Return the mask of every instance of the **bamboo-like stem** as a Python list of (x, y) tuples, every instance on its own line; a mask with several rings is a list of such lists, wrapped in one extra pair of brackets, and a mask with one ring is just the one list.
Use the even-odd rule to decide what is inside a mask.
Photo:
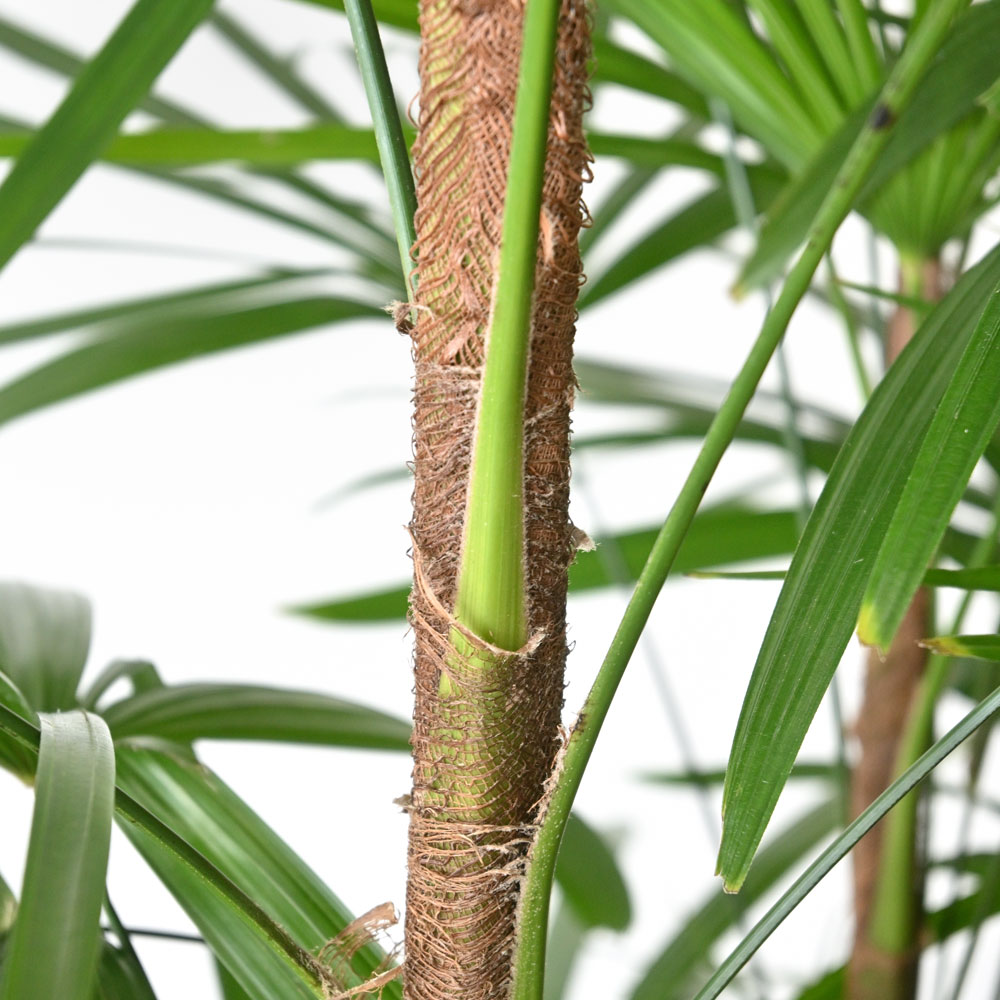
[[(880, 116), (859, 135), (817, 215), (807, 241), (757, 339), (709, 429), (698, 456), (654, 544), (625, 613), (568, 742), (561, 771), (535, 844), (523, 889), (512, 1000), (542, 1000), (547, 915), (557, 853), (570, 809), (614, 694), (709, 483), (768, 364), (843, 219), (851, 209), (891, 133)], [(932, 7), (897, 63), (881, 95), (880, 106), (888, 111), (888, 122), (897, 120), (950, 26), (951, 20), (969, 0), (946, 0)]]

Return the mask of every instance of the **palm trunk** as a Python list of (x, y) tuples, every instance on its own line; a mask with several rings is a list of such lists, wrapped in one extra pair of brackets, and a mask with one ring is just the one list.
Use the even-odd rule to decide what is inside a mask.
[(582, 130), (589, 38), (582, 0), (563, 0), (550, 122), (525, 404), (523, 496), (527, 644), (522, 649), (498, 648), (457, 623), (455, 607), (472, 449), (499, 246), (524, 7), (510, 0), (423, 0), (419, 132), (414, 154), (418, 198), (416, 327), (413, 336), (416, 371), (414, 517), (411, 525), (415, 578), (410, 611), (416, 639), (416, 697), (406, 922), (405, 994), (411, 1000), (479, 1000), (507, 995), (519, 878), (558, 746), (565, 654), (566, 573), (576, 547), (569, 519), (569, 417), (575, 383), (571, 367), (576, 298), (581, 270), (576, 238), (583, 218), (580, 194), (588, 160)]
[[(933, 633), (930, 594), (922, 589), (916, 595), (884, 660), (877, 649), (869, 650), (866, 663), (864, 696), (855, 731), (861, 746), (861, 757), (851, 779), (851, 812), (856, 817), (890, 784), (896, 774), (901, 742), (914, 709), (915, 699), (929, 655), (916, 641)], [(916, 934), (919, 923), (922, 876), (914, 826), (907, 849), (911, 864), (905, 865), (908, 884), (891, 886), (902, 902), (903, 933), (893, 933), (894, 943), (890, 946), (879, 928), (872, 927), (878, 881), (888, 877), (884, 842), (885, 820), (860, 841), (853, 853), (855, 940), (848, 967), (848, 1000), (912, 1000), (916, 993), (919, 950)], [(937, 260), (930, 260), (900, 276), (900, 293), (936, 300), (942, 296), (941, 268)], [(916, 324), (912, 311), (900, 305), (889, 320), (885, 349), (886, 367), (891, 364), (914, 335)]]

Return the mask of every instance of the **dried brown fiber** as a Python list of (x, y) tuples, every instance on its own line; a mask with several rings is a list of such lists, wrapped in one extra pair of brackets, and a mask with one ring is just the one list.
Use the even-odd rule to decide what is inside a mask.
[[(575, 546), (567, 511), (569, 488), (569, 418), (575, 384), (571, 366), (576, 300), (582, 270), (576, 240), (585, 215), (580, 196), (589, 161), (582, 130), (589, 48), (587, 13), (583, 0), (563, 0), (549, 134), (526, 399), (524, 487), (526, 587), (531, 644), (511, 656), (487, 655), (488, 666), (453, 653), (454, 605), (475, 417), (500, 236), (524, 9), (522, 0), (421, 0), (421, 96), (414, 160), (417, 179), (417, 320), (412, 340), (415, 364), (415, 485), (412, 533), (415, 580), (410, 613), (416, 637), (416, 696), (406, 924), (405, 996), (410, 1000), (483, 1000), (507, 995), (520, 875), (558, 745), (565, 656), (566, 573)], [(467, 633), (470, 645), (489, 649)]]

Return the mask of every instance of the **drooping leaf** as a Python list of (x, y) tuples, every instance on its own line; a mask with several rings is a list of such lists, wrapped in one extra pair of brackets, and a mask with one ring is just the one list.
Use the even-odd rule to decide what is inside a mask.
[(104, 694), (119, 680), (124, 679), (130, 683), (133, 695), (164, 687), (163, 682), (155, 666), (147, 661), (133, 660), (117, 660), (108, 665), (98, 676), (93, 683), (81, 697), (83, 707), (94, 710)]
[(725, 960), (697, 994), (693, 1000), (715, 1000), (780, 924), (868, 831), (937, 767), (952, 751), (1000, 711), (1000, 688), (998, 688), (909, 767), (835, 839), (757, 923)]
[(235, 293), (245, 292), (324, 273), (316, 270), (274, 272), (257, 277), (195, 288), (178, 292), (129, 299), (108, 305), (56, 313), (0, 326), (0, 343), (4, 344), (37, 338), (100, 324), (140, 317), (144, 323), (177, 312), (191, 311), (195, 314)]
[[(793, 511), (761, 512), (738, 506), (708, 509), (697, 516), (678, 556), (676, 565), (680, 573), (697, 566), (722, 565), (786, 554), (794, 548), (797, 535), (797, 514)], [(658, 529), (647, 529), (597, 540), (598, 550), (580, 552), (569, 572), (569, 588), (574, 593), (605, 587), (635, 579), (651, 549)], [(289, 609), (293, 613), (323, 620), (357, 622), (387, 621), (405, 618), (410, 586), (400, 585), (367, 594), (300, 605)], [(612, 572), (600, 553), (601, 545), (613, 552), (617, 572)]]
[[(184, 818), (197, 820), (205, 831), (210, 825), (187, 796), (178, 814), (170, 817), (170, 826), (118, 785), (114, 797), (116, 819), (163, 881), (181, 899), (195, 923), (199, 925), (214, 951), (235, 970), (254, 1000), (273, 1000), (273, 996), (325, 999), (332, 984), (328, 975), (301, 945), (208, 856), (239, 826), (240, 818), (231, 816), (211, 833), (202, 853), (173, 829), (184, 829)], [(0, 705), (0, 728), (37, 757), (42, 736), (36, 727)], [(254, 861), (264, 873), (282, 870), (280, 851), (269, 851), (252, 831), (245, 836), (244, 851), (264, 852), (265, 861)], [(126, 754), (138, 752), (124, 747), (118, 754), (118, 765), (127, 765)], [(209, 809), (222, 810), (221, 795), (215, 794)], [(227, 859), (219, 858), (221, 866), (232, 865), (232, 851)], [(190, 839), (197, 841), (199, 828), (195, 828)], [(280, 897), (273, 907), (281, 911)], [(159, 752), (147, 747), (145, 753)]]
[(584, 927), (605, 927), (620, 931), (626, 929), (631, 920), (631, 906), (627, 888), (611, 851), (599, 834), (576, 814), (572, 814), (565, 830), (556, 867), (555, 877), (575, 915)]
[(794, 823), (762, 851), (752, 874), (744, 888), (744, 895), (737, 899), (717, 890), (696, 910), (684, 918), (679, 932), (674, 935), (648, 968), (631, 994), (632, 1000), (685, 1000), (692, 994), (692, 976), (711, 959), (712, 950), (720, 938), (737, 924), (746, 908), (770, 890), (778, 881), (787, 876), (797, 861), (839, 824), (842, 806), (835, 799), (822, 803)]
[(1000, 419), (1000, 287), (989, 300), (960, 360), (952, 371), (950, 381), (928, 429), (877, 556), (861, 606), (858, 631), (862, 642), (887, 650), (921, 581), (968, 481)]
[[(315, 951), (345, 928), (354, 916), (284, 842), (212, 772), (197, 763), (153, 749), (124, 746), (119, 749), (119, 780), (122, 788), (181, 837), (254, 901), (306, 951)], [(194, 870), (182, 863), (134, 824), (124, 823), (123, 827), (202, 932), (214, 952), (253, 1000), (272, 1000), (276, 996), (313, 996), (314, 992), (294, 984), (298, 977), (279, 970), (288, 965), (287, 957), (262, 940), (259, 932)], [(344, 985), (345, 989), (366, 979), (386, 958), (374, 942), (361, 949), (350, 962), (356, 979)], [(385, 1000), (400, 1000), (399, 983), (389, 983), (384, 989)]]
[(1000, 662), (1000, 635), (987, 634), (985, 635), (967, 635), (934, 637), (922, 640), (919, 644), (938, 654), (953, 657), (966, 657)]
[(183, 742), (200, 739), (271, 740), (326, 745), (409, 751), (410, 724), (377, 710), (318, 693), (238, 684), (193, 683), (153, 688), (114, 703), (102, 712), (116, 740), (132, 736), (152, 736)]
[(385, 317), (380, 309), (365, 303), (329, 297), (319, 297), (241, 308), (227, 312), (173, 317), (147, 324), (141, 322), (118, 328), (113, 334), (92, 339), (0, 388), (0, 424), (40, 408), (144, 372), (211, 353), (306, 331), (315, 327), (351, 319)]
[(735, 735), (724, 796), (724, 820), (718, 867), (730, 889), (739, 888), (807, 730), (851, 634), (875, 557), (931, 419), (987, 301), (1000, 278), (1000, 253), (997, 249), (966, 274), (923, 325), (879, 385), (848, 438), (832, 470), (795, 553), (754, 668)]
[(65, 1000), (91, 1000), (101, 941), (99, 923), (109, 849), (114, 797), (115, 764), (113, 747), (108, 729), (99, 717), (76, 711), (41, 716), (41, 737), (35, 783), (36, 797), (22, 893), (0, 980), (1, 1000), (50, 997)]
[(154, 80), (211, 7), (211, 0), (177, 0), (166, 5), (157, 0), (138, 0), (97, 56), (86, 65), (62, 104), (13, 167), (0, 188), (0, 267), (4, 266), (52, 210), (90, 164), (108, 145), (125, 116), (145, 95)]
[(89, 651), (91, 632), (91, 609), (86, 599), (75, 593), (41, 588), (19, 583), (1, 582), (0, 587), (0, 669), (14, 684), (32, 709), (40, 712), (72, 708), (76, 702), (76, 691)]

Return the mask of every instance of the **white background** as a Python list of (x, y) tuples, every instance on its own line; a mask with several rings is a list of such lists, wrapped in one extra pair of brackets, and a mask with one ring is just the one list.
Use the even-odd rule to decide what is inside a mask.
[[(322, 690), (408, 716), (411, 696), (410, 637), (401, 626), (361, 628), (310, 623), (282, 612), (287, 605), (399, 583), (407, 576), (408, 483), (384, 486), (329, 504), (323, 499), (360, 476), (402, 466), (410, 455), (410, 349), (389, 322), (349, 324), (190, 363), (63, 404), (0, 429), (2, 577), (76, 589), (91, 597), (97, 621), (88, 678), (116, 656), (149, 657), (167, 681), (240, 680)], [(575, 999), (622, 997), (688, 911), (718, 886), (713, 878), (717, 801), (639, 781), (642, 772), (683, 768), (686, 760), (659, 696), (665, 681), (678, 702), (696, 765), (723, 766), (747, 679), (777, 591), (775, 585), (680, 580), (669, 584), (653, 616), (649, 640), (629, 669), (581, 792), (578, 811), (601, 830), (621, 836), (620, 858), (633, 896), (636, 918), (628, 934), (595, 933), (570, 993)], [(94, 167), (0, 277), (0, 323), (79, 305), (243, 276), (273, 264), (322, 267), (340, 263), (327, 244), (111, 167)], [(405, 818), (391, 801), (408, 788), (408, 760), (398, 755), (237, 743), (201, 745), (200, 754), (274, 826), (356, 912), (404, 895)], [(619, 363), (732, 378), (758, 329), (764, 303), (755, 298), (736, 305), (725, 292), (735, 273), (731, 256), (698, 252), (583, 315), (578, 328), (578, 353)], [(612, 454), (591, 452), (575, 470), (574, 520), (591, 534), (655, 524), (663, 517), (697, 449), (689, 443)], [(211, 32), (202, 28), (163, 74), (155, 90), (228, 127), (295, 127), (308, 119)], [(368, 123), (342, 17), (292, 0), (243, 0), (226, 5), (360, 125)], [(840, 962), (851, 935), (845, 866), (807, 903), (762, 951), (766, 997), (786, 996), (790, 984)], [(788, 354), (798, 395), (851, 418), (860, 406), (842, 332), (821, 309), (805, 304), (791, 326)], [(124, 0), (2, 0), (0, 14), (84, 54), (96, 50), (126, 9)], [(621, 592), (572, 599), (567, 722), (582, 700), (625, 603)], [(116, 832), (110, 872), (111, 894), (128, 925), (191, 930), (185, 917)], [(707, 501), (744, 495), (750, 484), (772, 481), (754, 495), (787, 506), (797, 497), (790, 467), (771, 449), (737, 448), (726, 458)], [(141, 941), (140, 950), (161, 1000), (213, 995), (207, 954), (197, 945)], [(0, 112), (42, 122), (64, 93), (64, 83), (5, 52), (0, 60)], [(31, 792), (1, 775), (0, 872), (18, 886), (30, 819)], [(593, 116), (616, 130), (661, 133), (671, 122), (663, 104), (609, 91)], [(701, 177), (680, 169), (667, 172), (631, 214), (630, 235), (704, 187)], [(574, 419), (577, 433), (647, 426), (652, 415), (588, 404), (584, 398)], [(401, 100), (416, 93), (415, 42), (391, 31), (385, 39)], [(5, 380), (72, 344), (72, 336), (3, 350), (0, 371)], [(865, 282), (871, 279), (860, 225), (849, 222), (837, 248), (842, 271)], [(316, 164), (309, 175), (384, 200), (369, 171)], [(832, 754), (835, 730), (826, 704), (802, 753), (807, 760)], [(806, 784), (787, 791), (772, 826), (775, 831), (824, 793)], [(847, 718), (857, 709), (860, 653), (852, 645), (839, 676)], [(621, 167), (600, 159), (588, 200), (595, 210)], [(953, 814), (935, 828), (935, 844), (954, 849)], [(150, 127), (151, 119), (137, 113), (127, 127)], [(946, 702), (949, 724), (965, 706)], [(994, 980), (985, 961), (982, 994)]]

